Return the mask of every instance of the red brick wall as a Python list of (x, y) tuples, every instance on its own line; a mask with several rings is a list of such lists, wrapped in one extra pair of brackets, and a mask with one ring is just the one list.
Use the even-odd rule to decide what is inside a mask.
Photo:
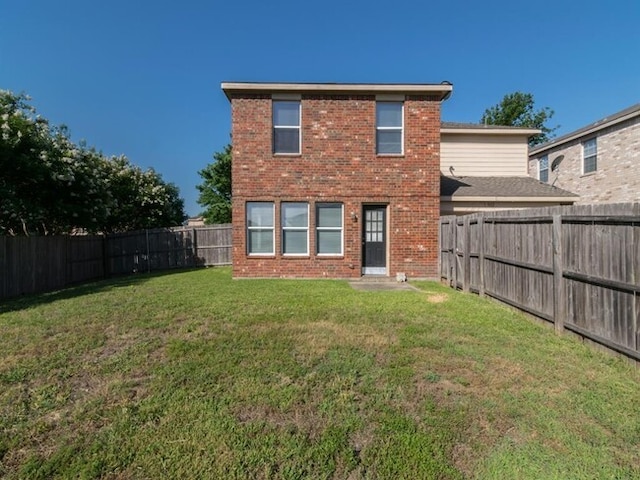
[[(406, 96), (404, 105), (405, 139), (403, 156), (377, 156), (375, 149), (375, 96), (302, 95), (302, 154), (294, 156), (273, 155), (272, 151), (271, 98), (267, 95), (240, 95), (232, 97), (233, 176), (233, 273), (235, 277), (359, 277), (361, 273), (361, 220), (363, 204), (387, 204), (388, 239), (388, 275), (394, 276), (401, 271), (412, 277), (437, 277), (440, 168), (440, 101), (430, 97)], [(274, 201), (276, 208), (276, 255), (269, 257), (251, 257), (246, 254), (246, 201)], [(279, 225), (280, 201), (304, 201), (310, 204), (309, 257), (283, 257), (279, 252), (281, 248)], [(315, 204), (319, 202), (342, 202), (344, 206), (344, 254), (341, 258), (315, 256)]]

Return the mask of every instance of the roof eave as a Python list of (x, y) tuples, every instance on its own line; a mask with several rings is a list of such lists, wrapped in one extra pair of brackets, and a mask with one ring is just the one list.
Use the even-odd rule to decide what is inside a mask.
[(502, 129), (498, 128), (486, 129), (481, 126), (477, 128), (457, 128), (445, 127), (441, 128), (441, 133), (446, 134), (470, 134), (468, 133), (487, 135), (524, 135), (529, 136), (541, 134), (541, 130), (537, 129), (521, 128), (522, 129), (510, 128), (506, 128)]
[(343, 94), (347, 93), (356, 94), (395, 94), (432, 95), (437, 95), (440, 100), (446, 100), (453, 90), (453, 85), (447, 81), (440, 84), (370, 84), (320, 83), (266, 83), (222, 82), (221, 87), (229, 100), (232, 93), (260, 93), (264, 94), (279, 93), (312, 93)]

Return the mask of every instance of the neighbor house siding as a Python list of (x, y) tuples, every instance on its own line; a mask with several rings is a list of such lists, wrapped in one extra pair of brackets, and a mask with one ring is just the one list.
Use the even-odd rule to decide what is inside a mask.
[[(550, 167), (549, 183), (580, 195), (580, 204), (626, 202), (640, 201), (640, 117), (636, 117), (540, 152), (529, 159), (529, 175), (537, 177), (537, 162), (541, 155), (548, 154)], [(595, 172), (582, 174), (583, 142), (592, 138), (597, 138), (597, 168)], [(558, 169), (552, 172), (551, 167), (559, 155), (564, 155)]]
[[(438, 259), (440, 135), (440, 102), (438, 97), (406, 95), (404, 103), (404, 155), (376, 155), (376, 95), (337, 95), (301, 94), (301, 121), (302, 149), (300, 155), (273, 155), (271, 143), (271, 96), (234, 92), (231, 96), (232, 108), (233, 161), (233, 273), (235, 277), (359, 277), (361, 273), (362, 225), (362, 208), (364, 204), (387, 205), (388, 258), (388, 276), (403, 272), (412, 277), (436, 277)], [(248, 201), (273, 201), (275, 208), (275, 254), (262, 256), (247, 255), (245, 207)], [(309, 202), (309, 256), (287, 257), (281, 254), (280, 206), (282, 202)], [(344, 205), (344, 235), (343, 254), (339, 256), (316, 256), (315, 215), (318, 202), (336, 202)]]
[(455, 176), (518, 176), (527, 175), (527, 169), (526, 160), (528, 156), (528, 146), (521, 136), (494, 135), (480, 134), (463, 134), (443, 133), (441, 140), (441, 172), (445, 175), (451, 175), (450, 166), (454, 167)]

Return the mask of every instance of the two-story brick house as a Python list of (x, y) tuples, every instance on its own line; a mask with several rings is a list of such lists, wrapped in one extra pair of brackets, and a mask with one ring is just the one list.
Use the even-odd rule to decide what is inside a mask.
[(630, 107), (541, 145), (537, 145), (529, 151), (529, 174), (543, 182), (571, 191), (579, 195), (579, 202), (584, 204), (640, 201), (640, 103)]
[(452, 85), (446, 82), (440, 84), (311, 84), (289, 83), (223, 83), (221, 87), (231, 102), (233, 154), (233, 277), (328, 277), (349, 278), (371, 275), (395, 276), (398, 272), (414, 278), (436, 277), (438, 260), (438, 222), (440, 210), (440, 105), (452, 92)]

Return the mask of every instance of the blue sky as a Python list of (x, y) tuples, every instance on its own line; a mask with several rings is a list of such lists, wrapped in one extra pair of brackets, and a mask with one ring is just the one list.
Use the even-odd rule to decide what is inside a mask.
[(566, 133), (640, 101), (640, 4), (639, 0), (597, 1), (459, 1), (437, 2), (398, 0), (389, 2), (327, 0), (323, 2), (285, 1), (171, 1), (0, 0), (0, 88), (29, 93), (38, 112), (55, 124), (67, 124), (74, 141), (83, 140), (107, 154), (124, 154), (142, 168), (152, 167), (179, 186), (189, 214), (198, 214), (196, 183), (201, 182), (198, 173), (230, 139), (230, 107), (219, 86), (222, 81), (353, 82), (438, 83), (446, 79), (454, 84), (453, 96), (443, 104), (443, 120), (478, 122), (485, 108), (495, 105), (505, 94), (518, 90), (534, 94), (537, 107), (549, 106), (556, 111), (551, 125), (561, 125), (556, 134)]

